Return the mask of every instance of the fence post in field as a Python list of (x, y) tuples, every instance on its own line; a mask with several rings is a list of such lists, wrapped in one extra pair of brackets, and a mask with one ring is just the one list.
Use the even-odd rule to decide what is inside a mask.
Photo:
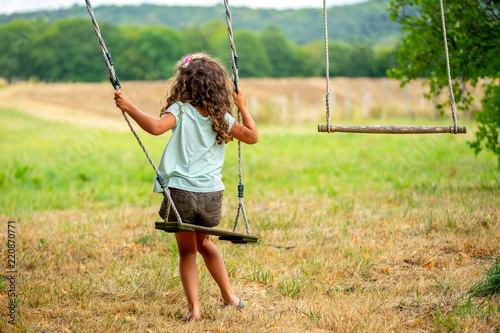
[(300, 109), (300, 99), (299, 94), (296, 90), (293, 94), (294, 113), (295, 123), (299, 124), (302, 123), (302, 119)]
[(426, 100), (425, 101), (425, 97), (422, 93), (422, 95), (420, 95), (420, 100), (419, 107), (422, 112), (425, 108)]
[(330, 94), (330, 110), (332, 110), (332, 114), (334, 114), (335, 110), (336, 97), (335, 90), (332, 90)]
[(276, 105), (274, 96), (269, 96), (268, 102), (269, 108), (269, 113), (265, 116), (270, 116), (273, 120), (273, 122), (275, 118), (277, 121), (279, 117), (276, 111)]
[(250, 106), (252, 114), (252, 116), (255, 118), (253, 119), (259, 120), (259, 103), (257, 97), (254, 95), (253, 94), (250, 98)]
[(369, 102), (370, 96), (370, 95), (365, 85), (363, 85), (362, 88), (362, 109), (363, 117), (365, 118), (369, 118), (369, 113), (370, 107), (369, 109), (370, 100)]
[(283, 122), (287, 123), (288, 121), (288, 100), (286, 95), (282, 95), (279, 99), (281, 103), (282, 119)]
[(351, 110), (350, 91), (350, 87), (347, 83), (345, 86), (344, 109), (344, 115), (345, 119), (350, 119), (351, 115)]
[(382, 118), (386, 118), (387, 117), (388, 109), (388, 79), (389, 78), (385, 77), (382, 79), (383, 83), (383, 93), (382, 112)]
[(440, 112), (438, 108), (439, 100), (437, 93), (437, 87), (434, 91), (433, 99), (434, 113), (434, 119), (438, 119), (440, 115)]
[(410, 94), (410, 89), (409, 84), (406, 84), (405, 87), (405, 92), (406, 116), (409, 117), (411, 116), (411, 108), (410, 101), (411, 103)]
[[(490, 83), (491, 82), (489, 77), (485, 77), (484, 80), (484, 86), (488, 86)], [(487, 96), (490, 97), (490, 95)]]
[[(464, 81), (463, 81), (461, 76), (460, 76), (456, 79), (458, 84), (459, 84), (461, 89), (465, 92), (466, 91), (466, 87)], [(463, 109), (464, 105), (464, 103), (463, 99), (460, 99), (457, 103), (456, 108), (457, 106), (457, 110)]]

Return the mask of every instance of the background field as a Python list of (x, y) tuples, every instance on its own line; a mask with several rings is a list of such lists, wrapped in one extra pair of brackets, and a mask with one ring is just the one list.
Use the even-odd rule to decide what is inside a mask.
[[(1, 145), (0, 174), (1, 239), (6, 238), (8, 220), (17, 220), (18, 309), (17, 326), (9, 326), (2, 315), (0, 330), (51, 332), (249, 332), (260, 331), (287, 332), (318, 331), (355, 332), (396, 332), (447, 331), (494, 332), (500, 326), (498, 298), (467, 298), (467, 291), (484, 273), (500, 250), (499, 173), (493, 156), (485, 152), (476, 157), (464, 143), (473, 136), (475, 124), (468, 116), (461, 115), (461, 123), (468, 125), (469, 133), (463, 136), (370, 136), (315, 133), (317, 121), (323, 121), (323, 81), (319, 79), (242, 81), (250, 101), (255, 95), (259, 105), (259, 144), (244, 147), (245, 204), (253, 233), (262, 237), (258, 244), (243, 246), (214, 241), (223, 254), (235, 289), (248, 305), (242, 312), (223, 307), (216, 287), (200, 260), (201, 299), (205, 316), (199, 322), (182, 324), (186, 304), (177, 269), (177, 252), (173, 236), (153, 229), (160, 197), (150, 192), (154, 173), (112, 104), (112, 88), (107, 84), (18, 84), (0, 89), (0, 133)], [(380, 80), (339, 82), (338, 87), (351, 85), (353, 109), (351, 118), (340, 122), (438, 124), (451, 124), (447, 118), (435, 120), (432, 104), (422, 104), (417, 93), (420, 83), (411, 88), (411, 115), (405, 115), (406, 93), (393, 87), (387, 118), (381, 116)], [(228, 145), (224, 175), (226, 187), (222, 227), (230, 229), (237, 204), (237, 170), (236, 143)], [(148, 112), (155, 113), (165, 90), (165, 83), (126, 83), (123, 90)], [(154, 159), (158, 160), (168, 136), (152, 137), (141, 134)], [(371, 95), (370, 118), (363, 118), (360, 92), (364, 83)], [(5, 315), (8, 298), (3, 280), (0, 295), (0, 312)], [(282, 95), (289, 96), (288, 117), (284, 117), (282, 104), (272, 104)], [(294, 91), (299, 95), (299, 117), (293, 117)]]
[[(0, 88), (0, 106), (16, 109), (43, 119), (69, 122), (81, 126), (99, 128), (107, 130), (129, 130), (120, 113), (116, 111), (109, 82), (97, 83), (31, 83), (21, 82)], [(452, 125), (450, 110), (445, 108), (443, 117), (434, 110), (434, 102), (423, 98), (423, 94), (428, 92), (429, 88), (423, 79), (415, 80), (402, 89), (396, 80), (380, 78), (349, 78), (337, 77), (330, 80), (330, 88), (332, 95), (332, 122), (360, 121), (371, 118), (407, 118), (440, 119)], [(324, 78), (269, 78), (267, 79), (242, 79), (240, 83), (247, 95), (248, 107), (258, 122), (269, 124), (308, 124), (318, 122), (325, 122), (325, 90), (326, 83)], [(143, 111), (158, 117), (169, 83), (163, 81), (133, 81), (124, 83), (122, 89)], [(479, 89), (470, 89), (475, 95), (480, 97), (482, 93)], [(447, 101), (448, 96), (443, 95), (439, 97), (439, 102)], [(471, 114), (462, 114), (460, 118), (474, 118)], [(478, 109), (479, 105), (472, 105), (472, 110)], [(414, 120), (404, 120), (408, 123)]]

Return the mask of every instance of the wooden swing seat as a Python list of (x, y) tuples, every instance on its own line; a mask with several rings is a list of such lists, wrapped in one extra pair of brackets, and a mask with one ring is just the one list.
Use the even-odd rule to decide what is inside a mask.
[(195, 225), (186, 223), (174, 222), (155, 222), (155, 229), (160, 230), (171, 233), (186, 232), (195, 232), (212, 235), (219, 236), (219, 240), (231, 241), (232, 243), (239, 244), (254, 243), (258, 241), (259, 237), (254, 235), (240, 233), (212, 228)]
[[(438, 134), (447, 133), (454, 134), (455, 132), (454, 126), (421, 126), (399, 125), (330, 125), (330, 132), (357, 133), (390, 134)], [(324, 124), (320, 124), (318, 127), (318, 132), (328, 132), (328, 125)], [(467, 131), (466, 126), (457, 126), (457, 134), (465, 134)]]

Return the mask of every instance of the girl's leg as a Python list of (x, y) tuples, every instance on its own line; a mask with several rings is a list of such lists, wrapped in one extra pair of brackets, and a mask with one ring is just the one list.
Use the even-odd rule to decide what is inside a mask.
[(240, 303), (240, 299), (235, 294), (230, 284), (226, 268), (221, 254), (210, 240), (209, 235), (196, 233), (197, 250), (202, 256), (206, 266), (212, 276), (219, 287), (225, 303), (236, 306)]
[(181, 279), (188, 302), (188, 306), (189, 312), (185, 319), (188, 320), (193, 320), (200, 317), (201, 307), (198, 297), (198, 272), (196, 263), (197, 249), (197, 245), (195, 233), (189, 232), (180, 232), (175, 234), (178, 248), (180, 261), (179, 264), (179, 270)]

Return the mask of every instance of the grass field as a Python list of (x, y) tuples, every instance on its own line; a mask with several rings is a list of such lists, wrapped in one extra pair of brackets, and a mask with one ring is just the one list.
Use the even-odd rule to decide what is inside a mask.
[[(241, 311), (223, 307), (216, 287), (200, 259), (200, 295), (204, 313), (201, 321), (186, 324), (181, 321), (187, 308), (177, 269), (178, 255), (173, 235), (154, 230), (160, 196), (151, 192), (154, 173), (132, 135), (103, 126), (81, 126), (41, 119), (10, 109), (0, 109), (0, 137), (2, 142), (0, 166), (2, 262), (7, 265), (7, 221), (16, 221), (16, 326), (7, 323), (9, 282), (0, 278), (0, 332), (300, 332), (307, 331), (360, 332), (497, 332), (500, 325), (500, 302), (498, 297), (467, 297), (468, 289), (482, 277), (500, 250), (500, 175), (492, 155), (482, 152), (477, 158), (465, 144), (472, 136), (475, 123), (465, 120), (470, 133), (464, 136), (401, 136), (318, 134), (315, 124), (261, 126), (258, 145), (244, 147), (245, 204), (252, 232), (260, 236), (262, 241), (254, 245), (234, 245), (213, 239), (224, 256), (235, 291), (245, 300), (247, 307)], [(237, 205), (237, 144), (228, 145), (223, 175), (226, 186), (222, 227), (230, 229)], [(168, 137), (143, 136), (144, 142), (157, 162)], [(384, 122), (450, 124), (446, 121), (394, 118)]]

